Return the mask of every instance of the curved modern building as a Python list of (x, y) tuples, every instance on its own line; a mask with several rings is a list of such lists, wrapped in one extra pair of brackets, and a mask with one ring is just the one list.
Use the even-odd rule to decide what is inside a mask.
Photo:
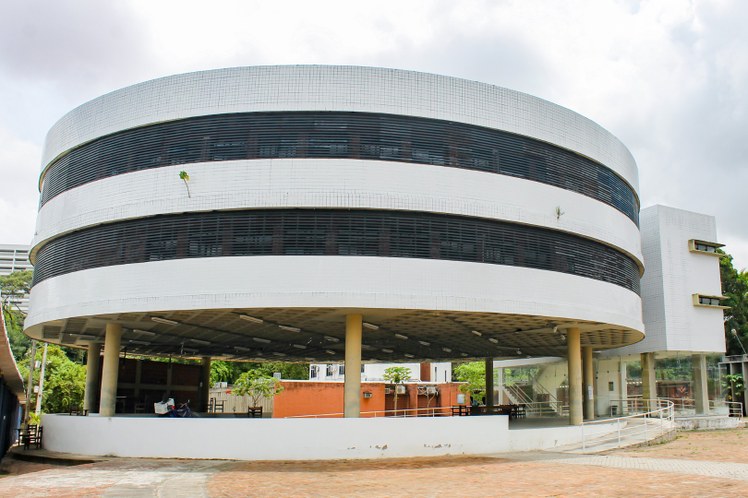
[(567, 354), (567, 331), (576, 331), (582, 348), (606, 349), (634, 343), (643, 337), (640, 285), (643, 270), (638, 221), (637, 167), (627, 148), (606, 130), (572, 111), (527, 94), (463, 79), (392, 69), (339, 66), (272, 66), (222, 69), (166, 77), (121, 89), (88, 102), (63, 117), (48, 133), (40, 179), (40, 208), (31, 257), (36, 269), (26, 333), (42, 340), (84, 346), (102, 341), (107, 324), (119, 330), (122, 346), (134, 353), (222, 358), (265, 358), (330, 362), (345, 357), (346, 316), (363, 327), (360, 353), (363, 360), (453, 359)]

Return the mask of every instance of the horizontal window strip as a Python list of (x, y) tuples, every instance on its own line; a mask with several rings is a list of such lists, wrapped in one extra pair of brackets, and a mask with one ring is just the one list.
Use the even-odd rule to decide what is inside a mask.
[(562, 272), (611, 283), (640, 293), (639, 267), (630, 257), (603, 244), (562, 232), (497, 221), (449, 215), (392, 211), (311, 209), (307, 210), (255, 210), (165, 215), (101, 225), (71, 233), (49, 242), (38, 251), (34, 271), (34, 284), (53, 277), (76, 271), (107, 266), (177, 259), (237, 256), (293, 255), (371, 256), (450, 260), (514, 266)]
[(65, 191), (96, 180), (139, 170), (189, 163), (249, 159), (294, 158), (341, 158), (392, 161), (436, 165), (502, 174), (540, 182), (580, 193), (605, 203), (622, 212), (638, 225), (639, 204), (634, 191), (620, 176), (601, 164), (562, 148), (530, 138), (478, 126), (432, 119), (381, 114), (334, 112), (275, 112), (202, 116), (141, 127), (100, 138), (70, 151), (50, 165), (43, 179), (41, 205)]

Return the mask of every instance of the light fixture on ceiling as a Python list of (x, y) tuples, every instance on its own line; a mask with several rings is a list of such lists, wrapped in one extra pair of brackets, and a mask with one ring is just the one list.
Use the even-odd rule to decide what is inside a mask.
[(430, 346), (431, 344), (431, 343), (427, 341), (420, 340), (418, 341), (421, 345), (426, 346)]
[(480, 331), (476, 330), (472, 330), (471, 333), (479, 337), (483, 335), (482, 334)]
[(267, 344), (271, 343), (271, 340), (263, 338), (257, 337), (253, 337), (252, 340), (256, 342)]
[(240, 314), (239, 317), (241, 319), (250, 322), (260, 324), (264, 323), (263, 319), (244, 314)]
[(179, 322), (172, 320), (160, 317), (154, 317), (156, 316), (152, 317), (151, 316), (151, 320), (155, 322), (164, 324), (168, 325), (172, 325), (174, 326), (179, 325)]
[(442, 351), (449, 353), (453, 352), (452, 351), (452, 349), (446, 347), (442, 347)]
[(130, 344), (147, 346), (151, 344), (152, 343), (148, 341), (136, 340), (130, 340), (129, 343)]
[(154, 336), (158, 335), (156, 333), (151, 331), (139, 329), (133, 329), (132, 331), (137, 334), (154, 337)]
[(408, 338), (408, 336), (402, 334), (396, 333), (395, 332), (394, 336), (399, 339), (403, 340), (407, 340)]
[(245, 347), (241, 346), (234, 346), (233, 348), (235, 351), (246, 352), (250, 351), (250, 348)]
[(286, 356), (286, 354), (281, 352), (273, 352), (272, 354), (276, 356), (282, 357)]
[(306, 349), (306, 347), (305, 345), (297, 344), (292, 344), (292, 348), (293, 347), (297, 349)]
[(366, 322), (362, 322), (363, 327), (373, 330), (377, 330), (380, 328), (379, 326), (372, 323)]
[(409, 358), (414, 358), (414, 355), (408, 353), (404, 353), (404, 357)]
[(324, 338), (327, 341), (335, 343), (340, 342), (340, 339), (332, 336), (329, 336), (325, 335)]
[(278, 324), (278, 328), (288, 331), (297, 333), (302, 331), (301, 330), (300, 328), (287, 325)]
[(199, 339), (191, 338), (187, 340), (189, 341), (189, 342), (200, 345), (209, 345), (212, 343), (209, 341)]
[(325, 350), (325, 353), (333, 355), (337, 353), (336, 352), (332, 350)]
[(522, 355), (522, 353), (521, 349), (517, 349), (516, 352), (517, 355)]
[(75, 337), (79, 340), (88, 341), (93, 341), (97, 339), (98, 337), (93, 335), (81, 334), (74, 333), (70, 333), (68, 334), (74, 337)]
[(393, 350), (388, 348), (382, 348), (381, 351), (387, 353), (393, 353)]
[(491, 343), (496, 344), (500, 343), (499, 342), (499, 340), (495, 338), (490, 338), (488, 339)]

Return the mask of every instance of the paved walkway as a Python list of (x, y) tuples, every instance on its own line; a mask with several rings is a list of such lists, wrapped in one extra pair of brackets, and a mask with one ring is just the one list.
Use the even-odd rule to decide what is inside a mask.
[(546, 461), (561, 464), (583, 465), (655, 472), (665, 472), (748, 481), (748, 463), (717, 462), (698, 460), (660, 458), (632, 457), (613, 455), (587, 455), (571, 456), (566, 454), (539, 452), (528, 452), (516, 454), (501, 454), (496, 456), (517, 461)]
[[(697, 434), (666, 445), (602, 455), (582, 455), (542, 452), (502, 454), (480, 457), (452, 457), (357, 461), (291, 462), (255, 462), (111, 458), (98, 462), (69, 466), (53, 466), (23, 462), (10, 464), (25, 466), (21, 471), (30, 473), (0, 477), (0, 497), (137, 497), (336, 496), (354, 497), (405, 496), (606, 496), (708, 496), (748, 496), (748, 465), (743, 432), (734, 432), (730, 435), (737, 445), (729, 449), (721, 439), (711, 453), (696, 453), (710, 460), (684, 459), (696, 451), (704, 451), (705, 438), (715, 438), (709, 434)], [(652, 451), (664, 451), (669, 447), (682, 452), (684, 458), (657, 457)]]

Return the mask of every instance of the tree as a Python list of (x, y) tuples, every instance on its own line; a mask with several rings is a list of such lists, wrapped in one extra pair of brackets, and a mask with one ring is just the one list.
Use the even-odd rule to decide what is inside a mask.
[(13, 354), (17, 362), (21, 360), (27, 353), (32, 341), (23, 333), (23, 328), (25, 316), (23, 312), (18, 306), (18, 301), (30, 291), (31, 283), (33, 274), (31, 270), (25, 270), (23, 271), (17, 271), (5, 276), (0, 276), (0, 294), (2, 307), (2, 311), (7, 327), (7, 333)]
[[(42, 405), (42, 412), (47, 413), (55, 413), (66, 412), (72, 407), (76, 407), (82, 405), (85, 388), (86, 367), (71, 360), (64, 349), (54, 344), (49, 344), (47, 354), (47, 365), (45, 369), (45, 381)], [(27, 379), (30, 359), (25, 357), (19, 364), (19, 370), (23, 378)], [(38, 385), (39, 379), (39, 370), (35, 369), (33, 385)], [(35, 361), (42, 361), (42, 348), (37, 349)]]
[(2, 305), (4, 310), (9, 307), (14, 307), (18, 310), (17, 302), (30, 292), (33, 274), (31, 270), (24, 270), (22, 271), (14, 271), (8, 275), (0, 276), (0, 292), (2, 295)]
[(454, 371), (455, 378), (459, 381), (467, 383), (460, 386), (460, 391), (470, 395), (476, 399), (480, 399), (485, 396), (486, 391), (485, 374), (485, 362), (468, 362), (457, 366)]
[(252, 402), (252, 406), (257, 407), (261, 398), (268, 397), (272, 397), (280, 393), (284, 389), (279, 380), (271, 376), (260, 370), (254, 369), (242, 373), (233, 385), (232, 394), (240, 396), (248, 395)]
[[(734, 268), (732, 255), (724, 254), (720, 260), (720, 270), (723, 289), (723, 295), (728, 298), (721, 303), (730, 308), (724, 311), (725, 338), (728, 355), (743, 355), (743, 350), (740, 343), (744, 346), (748, 343), (748, 273), (744, 270), (739, 271)], [(733, 330), (737, 331), (735, 335), (731, 334)]]
[(386, 368), (383, 376), (384, 380), (395, 385), (394, 402), (394, 407), (395, 415), (397, 412), (397, 403), (398, 395), (397, 386), (411, 379), (411, 371), (409, 367), (396, 366)]

